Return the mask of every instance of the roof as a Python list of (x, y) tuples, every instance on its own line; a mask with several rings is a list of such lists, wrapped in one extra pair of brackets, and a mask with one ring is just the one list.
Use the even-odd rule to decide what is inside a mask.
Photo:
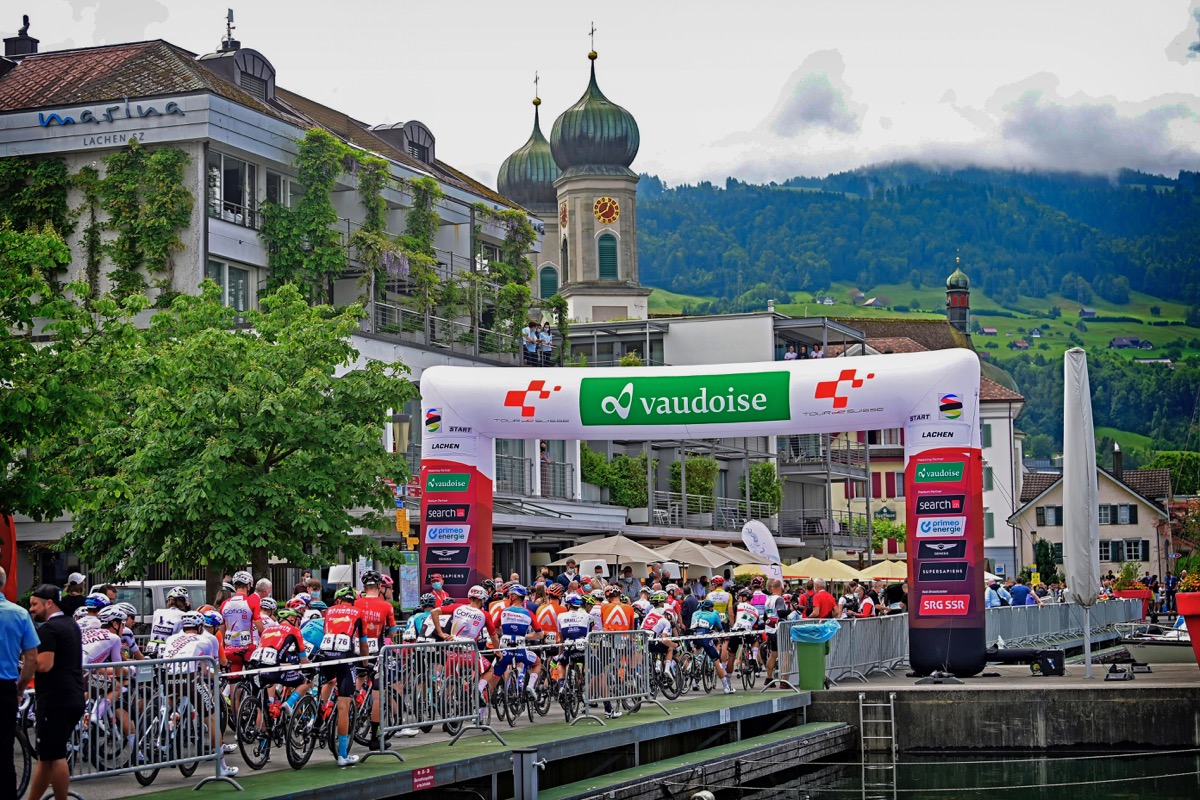
[[(1109, 468), (1102, 471), (1116, 482), (1156, 507), (1162, 508), (1165, 501), (1170, 495), (1170, 474), (1168, 469), (1124, 470), (1119, 480)], [(1051, 489), (1062, 480), (1063, 475), (1059, 473), (1026, 473), (1023, 478), (1020, 500), (1022, 508), (1015, 513), (1020, 513), (1024, 507)]]
[[(878, 338), (868, 338), (866, 343), (869, 348), (881, 354), (926, 352), (930, 349), (908, 337), (880, 337)], [(834, 357), (842, 355), (845, 347), (841, 344), (829, 344), (826, 353), (827, 357)], [(849, 345), (853, 351), (858, 348), (858, 344)]]
[(367, 123), (278, 86), (274, 102), (262, 102), (208, 68), (193, 53), (161, 40), (40, 53), (26, 57), (0, 80), (0, 112), (53, 106), (78, 105), (145, 97), (204, 92), (216, 94), (238, 104), (304, 129), (319, 127), (349, 143), (382, 156), (501, 205), (517, 209), (521, 206), (439, 160), (429, 164), (414, 159), (369, 130)]
[(1062, 478), (1061, 473), (1027, 473), (1023, 476), (1020, 503), (1024, 505), (1043, 493), (1050, 488)]
[(863, 331), (869, 339), (908, 338), (918, 343), (929, 350), (938, 350), (956, 348), (972, 349), (969, 338), (952, 327), (946, 319), (906, 319), (863, 317), (855, 318), (831, 318), (837, 321)]
[(986, 377), (981, 376), (980, 391), (980, 398), (981, 402), (1022, 402), (1026, 399), (1018, 393), (1013, 391)]

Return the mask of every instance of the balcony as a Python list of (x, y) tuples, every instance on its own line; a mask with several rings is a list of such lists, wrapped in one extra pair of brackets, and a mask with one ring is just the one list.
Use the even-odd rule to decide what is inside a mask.
[(748, 516), (744, 499), (706, 496), (689, 494), (685, 495), (676, 492), (654, 491), (652, 524), (657, 526), (728, 531), (739, 531), (748, 519), (759, 519), (772, 528), (773, 522), (770, 507), (765, 503), (750, 501)]
[[(532, 497), (535, 484), (533, 460), (525, 457), (498, 455), (496, 461), (495, 495), (522, 497)], [(567, 462), (550, 462), (541, 462), (540, 497), (571, 501), (579, 499), (575, 491), (574, 464)]]
[[(517, 337), (511, 334), (483, 328), (476, 329), (467, 322), (448, 319), (397, 305), (373, 303), (374, 312), (372, 325), (365, 319), (361, 327), (362, 332), (386, 339), (448, 350), (453, 353), (490, 360), (502, 365), (514, 366), (522, 363), (519, 355)], [(553, 353), (556, 360), (558, 345)]]
[(831, 474), (847, 477), (866, 479), (866, 469), (867, 453), (865, 445), (844, 436), (835, 436), (831, 434), (802, 434), (777, 437), (777, 446), (779, 470), (781, 474), (822, 474), (827, 471)]
[(860, 513), (820, 508), (797, 509), (784, 507), (779, 514), (777, 535), (781, 536), (801, 538), (811, 545), (827, 545), (835, 549), (860, 549), (866, 547), (866, 516)]

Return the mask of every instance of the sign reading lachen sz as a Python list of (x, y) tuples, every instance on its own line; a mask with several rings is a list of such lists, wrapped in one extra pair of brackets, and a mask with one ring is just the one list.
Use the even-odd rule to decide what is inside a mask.
[(786, 370), (717, 375), (610, 378), (583, 378), (580, 387), (580, 420), (583, 426), (616, 425), (715, 424), (739, 422), (783, 421), (790, 419), (789, 382), (790, 375)]

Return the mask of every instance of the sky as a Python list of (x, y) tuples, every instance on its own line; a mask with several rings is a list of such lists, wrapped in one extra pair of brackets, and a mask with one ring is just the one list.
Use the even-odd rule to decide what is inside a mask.
[[(372, 124), (420, 119), (434, 132), (438, 158), (493, 186), (500, 162), (527, 139), (532, 125), (534, 74), (539, 75), (543, 131), (548, 135), (554, 118), (579, 98), (588, 82), (589, 31), (594, 24), (598, 83), (608, 98), (630, 110), (640, 124), (641, 148), (633, 167), (675, 185), (706, 180), (781, 181), (797, 175), (818, 176), (880, 162), (909, 158), (947, 166), (974, 165), (1111, 174), (1126, 167), (1174, 176), (1181, 169), (1200, 170), (1200, 0), (1008, 0), (990, 3), (950, 0), (743, 0), (739, 4), (706, 0), (610, 0), (606, 3), (448, 0), (345, 0), (336, 4), (311, 0), (256, 0), (234, 6), (237, 39), (264, 54), (276, 68), (278, 84)], [(226, 0), (39, 0), (26, 8), (43, 51), (160, 38), (198, 53), (216, 50), (225, 31)], [(21, 11), (10, 4), (12, 19), (0, 19), (1, 35), (14, 35)]]

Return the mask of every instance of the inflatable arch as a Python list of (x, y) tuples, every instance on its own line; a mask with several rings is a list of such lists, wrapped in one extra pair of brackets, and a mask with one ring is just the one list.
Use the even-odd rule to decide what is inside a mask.
[(652, 368), (474, 368), (437, 366), (425, 370), (420, 380), (423, 401), (421, 581), (427, 592), (429, 573), (442, 572), (446, 590), (457, 597), (492, 574), (492, 504), (495, 470), (493, 439), (656, 439), (783, 435), (903, 428), (905, 435), (905, 485), (911, 665), (921, 675), (940, 669), (960, 675), (976, 675), (984, 666), (982, 457), (979, 442), (979, 361), (973, 352), (957, 349), (923, 353), (796, 361)]

